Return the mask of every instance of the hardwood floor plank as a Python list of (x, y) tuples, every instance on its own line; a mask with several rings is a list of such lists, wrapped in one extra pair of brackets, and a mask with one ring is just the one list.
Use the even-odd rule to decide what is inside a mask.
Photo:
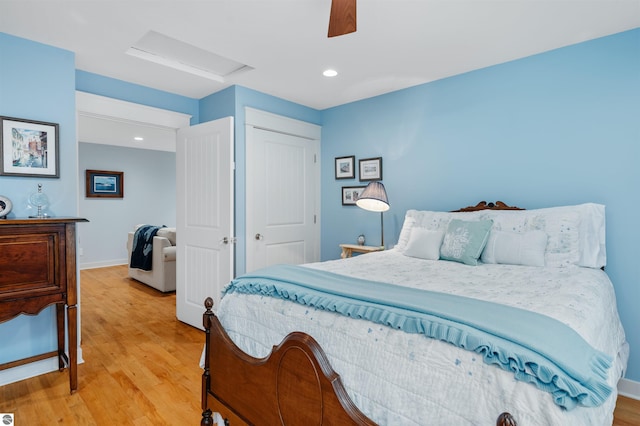
[[(126, 265), (81, 271), (81, 307), (83, 364), (79, 365), (79, 389), (73, 395), (69, 394), (68, 372), (54, 372), (0, 387), (0, 412), (14, 413), (16, 425), (122, 425), (146, 426), (165, 425), (177, 426), (199, 424), (201, 418), (200, 401), (201, 371), (198, 365), (204, 342), (204, 332), (179, 322), (175, 317), (175, 294), (164, 294), (128, 278)], [(640, 426), (640, 401), (620, 396), (616, 408), (614, 426)]]

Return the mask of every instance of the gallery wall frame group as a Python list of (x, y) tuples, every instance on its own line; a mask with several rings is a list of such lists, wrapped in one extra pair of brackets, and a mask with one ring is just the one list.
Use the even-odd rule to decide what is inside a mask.
[[(358, 160), (359, 181), (362, 182), (382, 180), (382, 157), (373, 157)], [(356, 158), (353, 154), (347, 156), (335, 157), (335, 180), (356, 179)], [(341, 202), (343, 206), (354, 206), (360, 195), (366, 186), (343, 186), (341, 193)]]

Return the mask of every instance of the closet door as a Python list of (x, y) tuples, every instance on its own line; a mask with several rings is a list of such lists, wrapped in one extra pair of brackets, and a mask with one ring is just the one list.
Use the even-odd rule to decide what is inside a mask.
[(321, 128), (317, 125), (247, 108), (245, 132), (246, 138), (246, 272), (279, 263), (298, 264), (314, 262), (320, 260), (320, 165), (319, 161)]
[(176, 153), (177, 165), (176, 169), (177, 191), (177, 260), (176, 309), (178, 319), (202, 330), (202, 315), (204, 311), (204, 301), (208, 296), (214, 299), (214, 312), (219, 304), (222, 288), (232, 280), (234, 257), (233, 213), (234, 209), (233, 172), (233, 117), (221, 119), (178, 130)]

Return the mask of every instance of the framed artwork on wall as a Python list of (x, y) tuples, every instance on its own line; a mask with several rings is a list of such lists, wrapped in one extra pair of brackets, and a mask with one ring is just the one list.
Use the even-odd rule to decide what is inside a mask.
[(0, 175), (14, 176), (52, 178), (59, 178), (59, 125), (55, 123), (44, 122), (3, 116), (0, 120)]
[(85, 176), (86, 178), (86, 198), (123, 198), (124, 194), (123, 187), (124, 172), (93, 170), (86, 170)]
[(365, 186), (350, 186), (348, 187), (342, 187), (342, 205), (356, 205), (356, 201), (357, 201), (360, 195), (365, 188)]
[(372, 158), (364, 159), (359, 160), (359, 180), (362, 181), (382, 180), (382, 160), (381, 156), (376, 158)]
[(346, 156), (344, 157), (339, 157), (335, 158), (335, 179), (351, 179), (355, 178), (355, 156)]

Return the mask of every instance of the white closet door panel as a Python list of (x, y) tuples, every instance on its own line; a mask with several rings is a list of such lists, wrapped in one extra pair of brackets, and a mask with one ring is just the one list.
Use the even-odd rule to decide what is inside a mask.
[(305, 221), (305, 159), (305, 146), (281, 143), (273, 140), (265, 139), (264, 152), (265, 156), (266, 202), (266, 226), (293, 225), (303, 226)]
[(266, 262), (268, 265), (281, 264), (300, 264), (305, 263), (304, 253), (305, 253), (305, 241), (293, 241), (280, 244), (270, 244), (265, 247), (266, 255)]

